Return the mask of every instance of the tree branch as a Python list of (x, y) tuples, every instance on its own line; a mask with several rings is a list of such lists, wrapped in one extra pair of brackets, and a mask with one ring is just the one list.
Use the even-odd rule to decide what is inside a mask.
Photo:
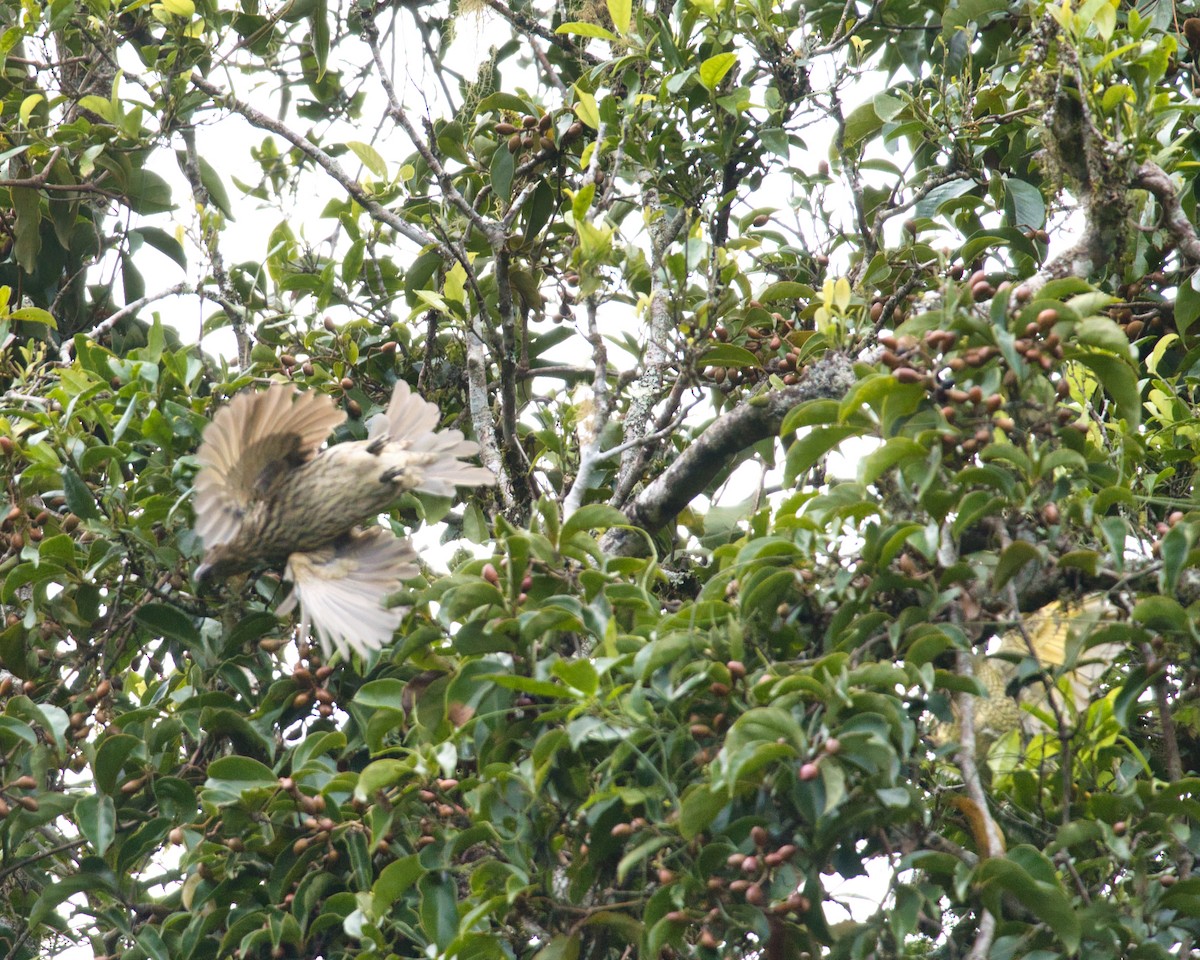
[(191, 82), (195, 87), (242, 116), (254, 126), (278, 135), (311, 160), (334, 180), (374, 219), (386, 225), (414, 243), (436, 247), (448, 258), (459, 259), (454, 251), (442, 243), (433, 235), (417, 228), (396, 215), (378, 202), (326, 152), (311, 141), (217, 86), (195, 72), (191, 77)]
[(1154, 162), (1146, 161), (1136, 171), (1132, 181), (1134, 186), (1147, 190), (1159, 203), (1163, 212), (1163, 225), (1171, 235), (1181, 255), (1192, 264), (1200, 264), (1200, 240), (1193, 225), (1183, 210), (1177, 189), (1167, 172)]
[[(201, 214), (201, 233), (212, 268), (213, 276), (222, 297), (233, 309), (226, 307), (237, 344), (239, 366), (244, 369), (249, 365), (252, 342), (248, 333), (244, 306), (238, 302), (237, 292), (230, 282), (221, 252), (215, 236), (215, 229), (210, 233)], [(185, 157), (182, 168), (191, 188), (196, 206), (201, 209), (212, 207), (210, 194), (202, 181), (194, 125), (182, 128), (181, 133), (185, 146)]]
[[(756, 395), (713, 421), (679, 456), (670, 466), (623, 510), (631, 523), (653, 533), (670, 523), (696, 496), (700, 494), (738, 452), (777, 433), (787, 412), (807, 400), (844, 397), (855, 381), (850, 359), (840, 354), (830, 354), (807, 367), (800, 383), (775, 391)], [(609, 530), (602, 540), (601, 548), (611, 555), (635, 555), (645, 550), (644, 538), (623, 530)]]

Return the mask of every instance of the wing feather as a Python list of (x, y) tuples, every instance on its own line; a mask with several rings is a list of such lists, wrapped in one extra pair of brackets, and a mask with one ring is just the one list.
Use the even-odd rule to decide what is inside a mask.
[(195, 480), (195, 530), (208, 548), (235, 539), (244, 512), (262, 491), (263, 483), (279, 475), (284, 469), (311, 460), (332, 430), (346, 418), (329, 397), (316, 391), (299, 392), (292, 385), (276, 383), (263, 392), (242, 391), (217, 413), (206, 429), (196, 458), (202, 466)]

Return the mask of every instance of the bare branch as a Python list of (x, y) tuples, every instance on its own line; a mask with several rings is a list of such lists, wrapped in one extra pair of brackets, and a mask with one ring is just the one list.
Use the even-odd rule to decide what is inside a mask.
[[(623, 510), (631, 523), (653, 533), (670, 523), (697, 495), (701, 494), (737, 453), (777, 433), (787, 412), (800, 403), (813, 399), (843, 397), (855, 381), (850, 359), (840, 354), (830, 354), (810, 365), (799, 383), (779, 390), (756, 395), (720, 416), (683, 450), (675, 461)], [(645, 549), (644, 538), (619, 530), (609, 530), (602, 542), (602, 548), (612, 555), (635, 555)]]
[(410, 224), (379, 203), (325, 151), (284, 124), (267, 115), (222, 89), (195, 72), (190, 79), (194, 86), (243, 117), (254, 126), (278, 135), (311, 160), (333, 179), (374, 219), (386, 225), (414, 243), (436, 247), (447, 257), (458, 259), (454, 250), (438, 240), (435, 236)]
[[(635, 441), (652, 432), (649, 425), (654, 408), (663, 395), (669, 368), (674, 361), (671, 340), (674, 329), (670, 294), (666, 287), (662, 265), (668, 249), (689, 221), (687, 208), (680, 209), (669, 220), (665, 215), (657, 189), (651, 186), (646, 190), (646, 204), (650, 211), (658, 216), (651, 228), (652, 254), (651, 271), (653, 278), (648, 310), (649, 326), (643, 371), (631, 388), (632, 397), (625, 419), (625, 439)], [(652, 445), (635, 443), (627, 445), (610, 503), (618, 508), (622, 507), (639, 479), (646, 461), (652, 452)]]
[[(244, 369), (250, 362), (251, 340), (247, 332), (245, 310), (236, 291), (230, 282), (219, 246), (216, 242), (206, 242), (205, 247), (212, 267), (213, 277), (224, 301), (235, 307), (228, 313), (237, 344), (239, 365)], [(185, 146), (185, 160), (183, 164), (183, 172), (190, 185), (196, 205), (200, 208), (211, 208), (211, 197), (202, 180), (194, 126), (186, 126), (181, 131)], [(207, 231), (202, 226), (201, 232), (204, 240), (208, 241)]]
[[(190, 294), (206, 297), (203, 291), (186, 282), (180, 282), (155, 294), (145, 296), (129, 303), (107, 317), (84, 334), (89, 339), (96, 340), (116, 326), (121, 320), (133, 314), (150, 303), (169, 297)], [(69, 362), (74, 350), (74, 338), (66, 340), (60, 347), (60, 358), (64, 363)]]
[(463, 214), (475, 228), (479, 230), (494, 249), (504, 244), (505, 232), (502, 226), (484, 217), (470, 204), (456, 187), (427, 141), (421, 136), (408, 118), (407, 114), (397, 96), (378, 45), (378, 29), (371, 20), (364, 19), (361, 33), (367, 42), (379, 74), (378, 79), (384, 90), (388, 101), (388, 114), (401, 126), (437, 180), (446, 200)]
[(595, 297), (589, 297), (586, 302), (586, 311), (588, 327), (588, 339), (592, 346), (592, 396), (593, 404), (588, 423), (580, 426), (580, 462), (575, 479), (563, 503), (564, 517), (568, 516), (581, 506), (587, 489), (591, 488), (605, 457), (600, 448), (602, 426), (611, 414), (612, 399), (607, 380), (607, 349), (597, 323), (597, 305)]

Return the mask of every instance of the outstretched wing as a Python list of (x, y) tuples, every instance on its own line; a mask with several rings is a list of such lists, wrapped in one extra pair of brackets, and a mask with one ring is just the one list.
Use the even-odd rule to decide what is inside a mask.
[(327, 657), (336, 651), (347, 657), (352, 651), (364, 657), (388, 644), (406, 612), (406, 608), (383, 606), (387, 596), (401, 588), (403, 581), (419, 574), (415, 552), (410, 542), (378, 526), (351, 532), (331, 546), (317, 551), (291, 554), (285, 574), (293, 582), (294, 590), (278, 610), (286, 614), (299, 602), (302, 636), (314, 630)]
[(414, 488), (436, 495), (453, 497), (457, 486), (469, 487), (495, 484), (495, 475), (486, 468), (460, 462), (460, 458), (473, 456), (479, 453), (478, 443), (465, 439), (461, 432), (456, 430), (436, 431), (441, 415), (439, 408), (411, 391), (408, 384), (402, 380), (396, 383), (387, 411), (372, 418), (368, 425), (371, 440), (383, 440), (409, 451), (436, 455), (436, 459), (419, 467), (420, 479)]
[(333, 429), (346, 418), (329, 397), (316, 391), (302, 392), (287, 384), (273, 384), (264, 392), (241, 391), (228, 405), (219, 410), (206, 429), (197, 457), (202, 467), (195, 480), (195, 529), (207, 548), (234, 540), (246, 509), (281, 472), (310, 460)]

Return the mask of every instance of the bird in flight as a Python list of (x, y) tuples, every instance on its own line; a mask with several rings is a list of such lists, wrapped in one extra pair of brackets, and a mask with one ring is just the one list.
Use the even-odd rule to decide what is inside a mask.
[(247, 571), (261, 565), (281, 565), (294, 588), (278, 609), (283, 615), (300, 605), (302, 637), (314, 630), (327, 657), (333, 653), (366, 655), (387, 645), (407, 610), (384, 605), (386, 598), (419, 572), (412, 543), (377, 525), (364, 525), (409, 490), (453, 497), (457, 486), (472, 487), (495, 483), (491, 470), (461, 461), (480, 452), (478, 445), (455, 430), (437, 431), (440, 409), (412, 392), (405, 381), (398, 381), (387, 410), (368, 421), (368, 439), (321, 446), (332, 430), (346, 419), (330, 396), (275, 382), (263, 392), (242, 391), (218, 412), (205, 430), (197, 458), (201, 466), (195, 481), (195, 530), (206, 550), (194, 577), (198, 583)]

